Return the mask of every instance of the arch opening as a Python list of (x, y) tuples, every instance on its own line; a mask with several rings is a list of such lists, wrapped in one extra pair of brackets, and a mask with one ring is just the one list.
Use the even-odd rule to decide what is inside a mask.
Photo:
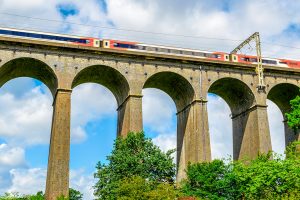
[(185, 108), (185, 106), (189, 105), (192, 101), (194, 97), (194, 90), (190, 83), (183, 77), (173, 72), (159, 72), (149, 77), (145, 83), (143, 88), (154, 88), (159, 89), (163, 91), (169, 95), (173, 100), (175, 103), (178, 112)]
[(268, 91), (267, 99), (271, 100), (273, 102), (278, 106), (281, 111), (283, 115), (290, 110), (290, 100), (294, 99), (297, 95), (300, 95), (299, 89), (300, 89), (298, 86), (292, 84), (286, 83), (282, 83), (277, 85), (276, 85), (270, 89), (269, 93)]
[(233, 140), (231, 120), (231, 112), (229, 107), (225, 100), (219, 96), (208, 92), (208, 101), (207, 106), (209, 126), (209, 132), (211, 144), (211, 151), (212, 159), (223, 159), (225, 158), (232, 159), (233, 153)]
[[(1, 163), (0, 177), (4, 178), (5, 182), (0, 182), (0, 194), (10, 191), (13, 192), (19, 192), (23, 194), (32, 194), (45, 189), (46, 180), (45, 176), (47, 169), (48, 156), (51, 127), (51, 122), (53, 109), (52, 105), (53, 97), (48, 87), (41, 82), (35, 79), (22, 77), (10, 80), (3, 84), (0, 90), (0, 151), (1, 157), (7, 157), (10, 162), (6, 163)], [(28, 181), (19, 182), (13, 180), (22, 180)]]
[[(280, 110), (283, 120), (284, 131), (285, 145), (286, 146), (292, 142), (296, 140), (299, 140), (299, 130), (297, 134), (295, 134), (295, 132), (289, 128), (286, 120), (285, 113), (289, 112), (291, 108), (290, 104), (290, 100), (294, 99), (297, 95), (300, 95), (299, 87), (295, 85), (288, 83), (281, 83), (276, 85), (270, 89), (267, 95), (267, 99), (273, 102)], [(272, 119), (272, 116), (269, 117)]]
[(129, 93), (129, 85), (125, 77), (118, 71), (108, 66), (102, 65), (92, 65), (94, 66), (90, 66), (83, 69), (78, 73), (74, 79), (72, 84), (72, 88), (74, 88), (79, 85), (85, 83), (97, 83), (104, 86), (110, 90), (116, 98), (118, 105), (122, 104), (128, 95)]
[(176, 107), (174, 102), (169, 95), (158, 89), (148, 88), (143, 90), (143, 119), (144, 129), (146, 136), (152, 138), (155, 144), (159, 146), (164, 151), (171, 149), (176, 148), (176, 125), (177, 121), (176, 116)]
[(177, 112), (176, 116), (177, 120), (176, 137), (176, 147), (177, 151), (176, 155), (177, 171), (177, 179), (180, 180), (185, 176), (184, 173), (188, 161), (194, 161), (194, 154), (190, 156), (187, 152), (189, 152), (191, 145), (187, 144), (193, 139), (189, 139), (191, 133), (193, 128), (191, 125), (192, 117), (190, 116), (190, 112), (195, 94), (194, 90), (191, 84), (185, 78), (178, 74), (173, 72), (159, 72), (149, 77), (144, 84), (143, 89), (150, 88), (154, 88), (162, 91), (166, 93), (174, 101), (176, 108)]
[[(231, 112), (232, 126), (233, 159), (239, 159), (243, 157), (251, 158), (256, 155), (259, 147), (258, 144), (259, 143), (258, 139), (255, 135), (259, 133), (252, 133), (258, 129), (258, 124), (253, 123), (256, 119), (256, 114), (257, 110), (253, 110), (249, 109), (255, 104), (255, 97), (253, 93), (249, 87), (244, 83), (240, 80), (233, 78), (221, 78), (216, 81), (209, 86), (208, 92), (219, 96), (226, 102), (229, 107)], [(248, 141), (253, 141), (253, 145), (252, 143)]]
[(41, 61), (33, 58), (21, 57), (23, 58), (18, 58), (11, 60), (4, 64), (0, 67), (0, 87), (10, 80), (15, 78), (22, 77), (28, 77), (36, 79), (44, 83), (50, 90), (53, 96), (54, 96), (58, 85), (58, 81), (56, 76), (54, 72), (48, 65)]
[(285, 146), (285, 140), (284, 125), (283, 121), (284, 121), (282, 113), (278, 106), (273, 102), (271, 100), (267, 100), (268, 110), (268, 115), (270, 130), (270, 135), (271, 139), (272, 149), (275, 153), (282, 155), (284, 154)]
[(251, 90), (246, 84), (241, 81), (237, 79), (231, 78), (223, 78), (214, 82), (209, 88), (208, 92), (211, 93), (215, 94), (221, 97), (229, 106), (231, 110), (233, 116), (241, 113), (245, 111), (249, 108), (255, 103), (255, 99), (254, 95)]
[(91, 192), (94, 182), (92, 178), (95, 171), (96, 164), (100, 161), (102, 164), (107, 162), (106, 158), (111, 152), (113, 147), (113, 143), (117, 136), (116, 131), (117, 133), (117, 102), (115, 97), (109, 89), (97, 83), (84, 83), (75, 87), (72, 92), (71, 101), (71, 135), (70, 158), (70, 167), (71, 171), (78, 175), (70, 180), (70, 186), (75, 189), (81, 191), (86, 199), (93, 199), (95, 198)]

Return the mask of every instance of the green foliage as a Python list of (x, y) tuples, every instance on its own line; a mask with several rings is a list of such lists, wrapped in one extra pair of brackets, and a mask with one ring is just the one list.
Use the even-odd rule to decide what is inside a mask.
[[(227, 164), (220, 160), (216, 160), (210, 163), (201, 163), (190, 165), (187, 170), (187, 179), (182, 184), (182, 191), (187, 195), (199, 197), (205, 199), (276, 199), (300, 199), (300, 159), (295, 153), (296, 151), (291, 150), (285, 160), (277, 158), (271, 159), (272, 154), (263, 155), (259, 155), (257, 159), (250, 161), (245, 164), (241, 162), (231, 162)], [(293, 144), (288, 149), (294, 149)]]
[(144, 179), (144, 178), (138, 176), (134, 176), (130, 178), (125, 178), (119, 181), (116, 188), (115, 188), (113, 192), (115, 196), (114, 197), (115, 199), (120, 200), (132, 200), (136, 199), (143, 200), (174, 200), (179, 195), (175, 188), (175, 186), (171, 184), (167, 183), (157, 183), (150, 181)]
[(4, 196), (0, 196), (0, 200), (44, 200), (44, 196), (43, 192), (39, 191), (41, 192), (39, 192), (35, 195), (20, 195), (20, 194), (15, 192), (13, 193), (5, 193), (5, 195)]
[[(168, 151), (167, 153), (163, 153), (159, 148), (152, 143), (151, 139), (146, 139), (144, 133), (129, 133), (126, 138), (118, 137), (114, 144), (114, 148), (110, 156), (107, 157), (109, 164), (105, 165), (98, 163), (96, 167), (97, 171), (94, 176), (99, 180), (94, 187), (95, 191), (93, 192), (98, 199), (114, 199), (115, 192), (117, 192), (115, 188), (119, 188), (120, 181), (130, 181), (125, 178), (130, 178), (136, 176), (153, 183), (174, 183), (175, 171), (175, 165), (172, 161), (171, 154), (175, 151)], [(143, 185), (146, 187), (148, 183)]]
[(299, 160), (300, 154), (300, 141), (294, 141), (294, 142), (287, 146), (285, 152), (287, 158), (290, 159), (296, 159), (298, 158)]
[(69, 197), (67, 197), (63, 196), (63, 195), (57, 198), (57, 200), (82, 200), (83, 196), (83, 194), (82, 194), (78, 191), (74, 189), (70, 188), (69, 189)]
[(233, 172), (231, 164), (226, 165), (222, 160), (215, 160), (211, 162), (198, 163), (194, 164), (189, 164), (187, 170), (187, 180), (183, 182), (182, 191), (188, 196), (194, 196), (203, 198), (208, 199), (239, 199), (240, 195), (236, 188), (236, 181)]
[[(18, 193), (5, 193), (5, 195), (4, 196), (0, 196), (0, 200), (44, 200), (44, 195), (42, 191), (38, 191), (36, 195), (21, 195)], [(69, 198), (67, 198), (63, 196), (56, 198), (59, 200), (82, 200), (83, 196), (80, 192), (71, 188), (69, 190)]]
[(78, 191), (74, 189), (70, 188), (69, 191), (69, 200), (82, 200), (83, 198), (83, 194), (82, 194)]
[(290, 101), (291, 106), (291, 110), (292, 109), (290, 113), (287, 113), (285, 114), (288, 120), (288, 123), (289, 127), (296, 131), (296, 130), (300, 129), (300, 96), (297, 96), (296, 98)]

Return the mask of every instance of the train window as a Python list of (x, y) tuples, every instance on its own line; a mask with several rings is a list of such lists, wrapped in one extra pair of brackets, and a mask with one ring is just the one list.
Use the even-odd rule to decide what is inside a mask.
[(193, 55), (193, 52), (189, 51), (183, 51), (183, 54), (188, 55)]
[(281, 64), (287, 64), (287, 62), (278, 62)]
[(221, 58), (221, 55), (219, 54), (212, 54), (212, 58)]
[(200, 57), (205, 57), (205, 54), (201, 52), (194, 52), (194, 55)]
[(137, 49), (141, 50), (145, 50), (145, 46), (143, 46), (137, 45), (137, 47), (136, 45)]
[(135, 45), (123, 43), (114, 43), (114, 47), (122, 48), (126, 48), (135, 49), (138, 47)]
[(175, 49), (170, 49), (170, 53), (175, 54), (180, 54), (180, 51)]
[(277, 62), (273, 60), (268, 60), (264, 59), (263, 58), (262, 63), (269, 64), (271, 64), (276, 65), (277, 63)]
[(227, 59), (229, 59), (229, 56), (227, 55), (224, 57)]

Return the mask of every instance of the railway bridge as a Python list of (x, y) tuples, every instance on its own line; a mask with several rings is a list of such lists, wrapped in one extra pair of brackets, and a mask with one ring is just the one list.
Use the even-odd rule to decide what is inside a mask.
[[(266, 88), (264, 92), (257, 92), (258, 79), (253, 65), (219, 61), (209, 61), (204, 59), (160, 54), (134, 52), (72, 45), (4, 37), (0, 37), (0, 87), (8, 81), (18, 77), (31, 77), (42, 81), (50, 90), (53, 96), (53, 113), (46, 187), (46, 199), (51, 200), (62, 194), (67, 195), (69, 186), (70, 122), (71, 97), (72, 89), (80, 84), (91, 82), (100, 84), (108, 88), (116, 98), (118, 106), (118, 121), (117, 136), (125, 136), (130, 131), (139, 131), (143, 130), (142, 117), (142, 88), (157, 88), (168, 94), (175, 103), (177, 111), (177, 180), (184, 178), (184, 170), (189, 162), (211, 161), (211, 154), (207, 108), (207, 93), (213, 93), (223, 98), (231, 109), (233, 132), (233, 159), (253, 158), (260, 152), (264, 153), (272, 150), (269, 129), (266, 100), (268, 99), (274, 102), (280, 109), (284, 113), (290, 109), (289, 101), (299, 94), (300, 76), (300, 70), (295, 69), (266, 66), (264, 71)], [(284, 120), (286, 144), (300, 139), (299, 135), (290, 130)]]

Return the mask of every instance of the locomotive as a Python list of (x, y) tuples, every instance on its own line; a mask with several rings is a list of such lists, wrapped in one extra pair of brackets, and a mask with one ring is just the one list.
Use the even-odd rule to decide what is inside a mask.
[[(222, 52), (217, 52), (205, 51), (190, 49), (170, 47), (169, 46), (151, 45), (142, 43), (125, 41), (116, 40), (110, 39), (102, 39), (90, 37), (83, 37), (60, 34), (49, 33), (33, 31), (8, 28), (0, 28), (0, 35), (19, 38), (24, 38), (34, 40), (50, 41), (54, 42), (63, 43), (82, 46), (114, 49), (126, 51), (147, 52), (160, 54), (173, 55), (178, 55), (186, 57), (193, 57), (211, 60), (216, 60), (249, 64), (257, 64), (257, 57), (255, 56), (240, 54), (236, 54), (230, 55), (226, 53)], [(295, 68), (300, 68), (300, 61), (292, 60), (288, 59), (266, 58), (262, 58), (262, 64), (267, 65), (282, 67)]]

